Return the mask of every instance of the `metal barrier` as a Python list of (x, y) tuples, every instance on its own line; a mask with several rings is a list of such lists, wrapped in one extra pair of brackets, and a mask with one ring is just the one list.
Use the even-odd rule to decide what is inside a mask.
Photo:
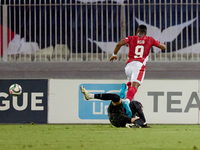
[[(151, 36), (167, 45), (166, 51), (161, 51), (154, 47), (152, 48), (149, 61), (200, 61), (199, 39), (200, 27), (199, 23), (200, 19), (200, 6), (197, 0), (147, 0), (142, 2), (138, 1), (108, 0), (50, 0), (43, 1), (31, 0), (6, 0), (0, 2), (0, 14), (1, 18), (0, 22), (1, 28), (0, 32), (1, 48), (1, 55), (0, 60), (4, 62), (47, 62), (62, 61), (66, 62), (73, 61), (108, 61), (112, 53), (117, 42), (129, 35), (134, 35), (139, 24), (146, 24), (148, 31), (147, 35)], [(117, 61), (127, 61), (128, 46), (124, 46), (119, 52)]]

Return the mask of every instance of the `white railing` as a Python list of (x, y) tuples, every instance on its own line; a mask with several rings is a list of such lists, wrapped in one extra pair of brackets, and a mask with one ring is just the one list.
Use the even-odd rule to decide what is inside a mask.
[[(2, 53), (0, 59), (3, 62), (36, 62), (49, 61), (47, 62), (62, 61), (66, 62), (73, 61), (108, 61), (112, 53), (117, 42), (129, 35), (134, 35), (139, 24), (146, 24), (148, 29), (148, 35), (153, 37), (167, 45), (167, 49), (163, 52), (153, 47), (150, 55), (150, 61), (199, 61), (200, 59), (199, 23), (200, 6), (197, 0), (162, 0), (158, 1), (154, 0), (150, 0), (142, 3), (134, 1), (123, 2), (123, 0), (116, 0), (108, 1), (100, 0), (96, 3), (95, 0), (79, 0), (75, 1), (69, 0), (46, 1), (18, 0), (6, 0), (0, 3), (0, 14), (1, 18), (0, 22), (2, 30), (0, 30), (1, 47), (0, 48)], [(126, 61), (128, 51), (128, 47), (124, 46), (120, 51), (118, 61)]]

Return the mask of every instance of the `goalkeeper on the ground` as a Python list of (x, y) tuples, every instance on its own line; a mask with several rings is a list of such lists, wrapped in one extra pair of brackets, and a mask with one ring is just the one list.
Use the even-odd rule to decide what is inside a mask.
[[(85, 100), (94, 99), (107, 100), (111, 100), (111, 102), (108, 108), (108, 116), (111, 123), (113, 125), (117, 127), (139, 128), (144, 127), (148, 127), (146, 121), (143, 111), (143, 107), (141, 103), (137, 101), (131, 101), (129, 105), (130, 107), (131, 113), (127, 113), (126, 107), (127, 106), (123, 105), (123, 99), (121, 99), (119, 95), (115, 94), (108, 93), (94, 94), (90, 94), (82, 85), (81, 87), (81, 91), (84, 95)], [(138, 117), (135, 116), (137, 115)]]

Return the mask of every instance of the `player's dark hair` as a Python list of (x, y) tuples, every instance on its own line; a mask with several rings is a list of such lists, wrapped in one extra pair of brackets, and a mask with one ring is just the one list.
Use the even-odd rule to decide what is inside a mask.
[(142, 34), (146, 34), (147, 32), (147, 27), (144, 25), (139, 25), (138, 29), (137, 30), (138, 32)]

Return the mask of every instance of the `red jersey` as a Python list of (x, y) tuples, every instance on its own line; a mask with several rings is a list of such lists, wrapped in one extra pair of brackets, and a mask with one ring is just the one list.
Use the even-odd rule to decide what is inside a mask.
[(128, 60), (126, 64), (127, 64), (132, 61), (140, 61), (142, 64), (145, 60), (147, 62), (151, 47), (153, 46), (157, 46), (156, 47), (160, 44), (160, 42), (156, 40), (152, 37), (144, 36), (141, 38), (138, 36), (129, 36), (125, 38), (124, 39), (129, 46)]

